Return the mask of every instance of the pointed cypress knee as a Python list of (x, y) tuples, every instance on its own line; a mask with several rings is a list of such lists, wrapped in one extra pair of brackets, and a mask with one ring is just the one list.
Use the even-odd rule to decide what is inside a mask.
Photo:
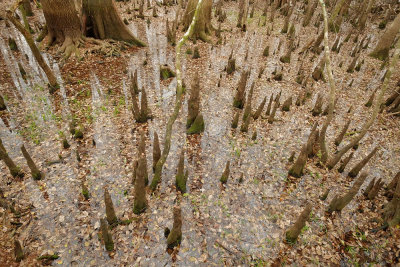
[(243, 71), (241, 74), (241, 75), (237, 90), (235, 97), (234, 96), (233, 106), (241, 109), (244, 107), (245, 97), (245, 92), (247, 80), (249, 76), (250, 72), (248, 71)]
[(0, 138), (0, 159), (4, 161), (5, 164), (8, 168), (10, 172), (13, 177), (22, 177), (23, 175), (23, 174), (20, 168), (16, 166), (16, 165), (12, 159), (9, 156), (4, 147), (2, 143), (2, 141)]
[(267, 109), (265, 115), (268, 116), (270, 115), (273, 101), (274, 97), (272, 93), (267, 107)]
[(110, 226), (114, 226), (114, 225), (118, 224), (118, 219), (115, 212), (112, 200), (107, 188), (104, 188), (104, 199), (106, 211), (106, 215), (107, 221)]
[(181, 191), (183, 193), (187, 192), (186, 191), (186, 185), (188, 172), (186, 170), (186, 174), (184, 174), (184, 149), (182, 149), (178, 164), (177, 173), (175, 179), (176, 177), (175, 183), (177, 190)]
[(238, 126), (239, 119), (240, 113), (241, 112), (237, 111), (234, 116), (231, 126), (231, 128), (236, 129)]
[(113, 251), (114, 249), (114, 243), (112, 239), (112, 236), (108, 229), (108, 225), (106, 220), (102, 218), (101, 220), (100, 218), (100, 227), (102, 235), (103, 241), (104, 241), (104, 245), (107, 251)]
[(373, 103), (375, 96), (376, 91), (375, 89), (369, 98), (366, 104), (364, 105), (367, 107), (371, 107)]
[(230, 58), (228, 61), (227, 68), (226, 66), (226, 71), (228, 75), (233, 74), (231, 73), (235, 72), (236, 67), (235, 64), (236, 63), (235, 58)]
[(296, 241), (297, 239), (306, 223), (306, 222), (309, 218), (312, 208), (311, 204), (307, 202), (306, 206), (296, 221), (286, 232), (286, 240), (291, 243), (297, 242)]
[(261, 114), (266, 102), (266, 98), (265, 96), (263, 100), (260, 104), (256, 111), (253, 115), (253, 119), (256, 120), (258, 119)]
[(370, 182), (366, 188), (363, 193), (364, 196), (367, 197), (370, 191), (371, 191), (375, 184), (375, 180), (377, 179), (373, 178)]
[(326, 189), (326, 190), (322, 196), (320, 196), (320, 200), (325, 201), (330, 191), (330, 188)]
[(356, 177), (361, 170), (368, 162), (374, 155), (377, 151), (378, 150), (378, 146), (377, 146), (361, 161), (355, 166), (352, 168), (348, 175), (350, 177)]
[(148, 185), (148, 179), (147, 164), (146, 147), (145, 138), (146, 138), (144, 133), (142, 130), (140, 133), (140, 140), (138, 150), (138, 162), (142, 161), (141, 163), (142, 165), (140, 166), (144, 166), (143, 168), (145, 183), (145, 185)]
[(84, 200), (88, 200), (90, 198), (90, 194), (88, 189), (86, 185), (82, 182), (81, 185), (81, 192), (83, 196), (86, 199)]
[(291, 104), (292, 106), (292, 96), (289, 97), (289, 98), (285, 100), (282, 106), (282, 111), (289, 111), (290, 109)]
[(148, 107), (147, 95), (144, 87), (142, 88), (141, 101), (141, 105), (139, 114), (137, 119), (135, 120), (139, 123), (144, 123), (149, 119), (151, 118), (151, 113)]
[(198, 115), (200, 110), (200, 86), (199, 77), (197, 73), (195, 73), (195, 75), (193, 79), (193, 81), (190, 92), (190, 96), (188, 102), (188, 114), (187, 119), (186, 128), (190, 128), (190, 127), (193, 123)]
[(174, 218), (173, 227), (169, 234), (168, 233), (167, 242), (167, 248), (171, 249), (180, 244), (182, 239), (182, 229), (181, 231), (182, 223), (182, 219), (181, 210), (179, 206), (175, 206), (173, 210), (173, 214)]
[(251, 117), (250, 116), (246, 116), (248, 117), (244, 120), (246, 121), (243, 121), (240, 129), (241, 132), (248, 132), (248, 130), (250, 122)]
[(5, 102), (1, 94), (0, 96), (0, 111), (6, 110), (7, 108), (5, 104)]
[(321, 93), (318, 93), (317, 98), (317, 99), (314, 106), (312, 110), (312, 114), (313, 116), (317, 116), (321, 114), (322, 110), (323, 102), (323, 98)]
[(335, 141), (334, 141), (336, 146), (339, 146), (343, 139), (343, 138), (347, 131), (351, 122), (350, 118), (346, 123), (342, 130), (339, 134), (335, 139)]
[(392, 180), (385, 188), (386, 192), (385, 191), (385, 196), (386, 196), (390, 199), (392, 198), (397, 185), (399, 183), (400, 179), (400, 170), (395, 177)]
[(303, 175), (303, 171), (307, 161), (307, 146), (305, 143), (302, 148), (298, 157), (292, 167), (291, 167), (288, 174), (294, 177), (299, 178)]
[(244, 123), (246, 121), (249, 116), (250, 118), (252, 106), (252, 99), (254, 87), (254, 83), (253, 83), (250, 90), (248, 95), (247, 100), (244, 111), (242, 119)]
[(155, 169), (157, 163), (161, 156), (161, 152), (160, 147), (158, 135), (155, 131), (154, 133), (153, 150), (153, 171), (154, 173)]
[(19, 240), (15, 239), (14, 242), (14, 249), (15, 261), (18, 262), (22, 261), (24, 258), (24, 254), (22, 246)]
[(361, 187), (365, 180), (368, 174), (366, 173), (362, 173), (359, 177), (354, 183), (352, 187), (350, 189), (345, 195), (341, 196), (336, 195), (332, 200), (329, 206), (327, 212), (332, 213), (333, 211), (340, 212), (344, 207), (350, 203), (350, 202), (358, 192), (360, 187)]
[(276, 112), (280, 105), (279, 99), (278, 98), (275, 102), (272, 110), (269, 117), (268, 118), (268, 123), (272, 124), (274, 122), (275, 118), (275, 116)]
[(318, 122), (315, 122), (312, 128), (309, 136), (307, 142), (307, 157), (309, 157), (313, 156), (313, 146), (314, 144), (318, 139), (316, 135), (317, 135), (317, 132)]
[(352, 151), (348, 157), (344, 159), (342, 163), (338, 169), (338, 172), (341, 173), (344, 171), (347, 165), (352, 158), (354, 154), (354, 152), (353, 153)]
[(373, 200), (378, 194), (382, 187), (383, 187), (384, 183), (382, 180), (383, 179), (379, 179), (376, 183), (374, 183), (372, 188), (371, 189), (368, 193), (367, 197), (369, 200)]
[(229, 177), (230, 171), (230, 161), (227, 161), (224, 172), (222, 174), (220, 180), (221, 183), (225, 184), (227, 181)]
[(400, 183), (397, 183), (396, 189), (395, 189), (392, 200), (390, 202), (386, 204), (383, 212), (383, 216), (384, 220), (387, 225), (387, 226), (392, 227), (398, 225), (400, 222)]
[(136, 69), (133, 76), (132, 75), (131, 73), (131, 82), (130, 89), (131, 97), (133, 97), (133, 95), (138, 95), (139, 93), (138, 80), (137, 69)]
[(21, 147), (21, 149), (22, 153), (27, 162), (29, 168), (30, 168), (32, 176), (34, 180), (39, 180), (41, 179), (43, 175), (42, 174), (37, 167), (28, 153), (23, 144)]
[(145, 188), (146, 185), (145, 180), (145, 169), (147, 169), (148, 168), (144, 165), (145, 161), (143, 160), (139, 160), (138, 163), (138, 167), (136, 172), (136, 176), (134, 188), (134, 204), (133, 211), (135, 214), (139, 214), (145, 211), (147, 207), (146, 189)]

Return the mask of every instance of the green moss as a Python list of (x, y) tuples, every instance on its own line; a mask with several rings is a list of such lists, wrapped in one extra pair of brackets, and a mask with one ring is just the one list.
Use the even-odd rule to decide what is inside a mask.
[(13, 177), (18, 177), (16, 176), (21, 177), (23, 176), (21, 171), (19, 167), (14, 168), (10, 169), (10, 172)]
[(231, 126), (233, 129), (236, 129), (238, 125), (239, 117), (240, 113), (238, 112), (237, 111), (233, 119)]
[(10, 37), (8, 39), (8, 43), (11, 50), (14, 51), (19, 51), (18, 47), (14, 39)]
[(244, 105), (243, 101), (238, 100), (234, 99), (233, 104), (233, 106), (237, 108), (242, 109)]
[(134, 214), (138, 215), (144, 212), (145, 211), (147, 206), (145, 202), (135, 201), (134, 207), (133, 210)]
[(388, 57), (389, 53), (389, 48), (387, 48), (377, 51), (371, 53), (370, 56), (376, 58), (380, 60), (384, 60)]
[(197, 59), (200, 58), (199, 50), (197, 46), (194, 48), (193, 59)]
[(38, 260), (55, 260), (59, 258), (59, 255), (58, 254), (54, 254), (50, 255), (48, 254), (44, 254), (46, 255), (43, 255), (39, 257), (38, 256)]
[(198, 134), (204, 131), (205, 126), (204, 125), (204, 120), (202, 114), (199, 114), (196, 118), (193, 123), (187, 131), (187, 134)]
[(172, 77), (174, 77), (177, 75), (167, 66), (161, 66), (160, 69), (160, 77), (162, 80), (166, 80)]
[(280, 56), (280, 61), (283, 63), (290, 63), (290, 55), (285, 55), (281, 57)]
[(74, 138), (77, 139), (82, 139), (83, 137), (83, 133), (81, 128), (77, 129), (75, 129), (74, 134)]
[(182, 174), (184, 173), (177, 174), (176, 177), (175, 186), (176, 184), (177, 189), (183, 193), (186, 193), (186, 185), (188, 173), (188, 171), (187, 170), (185, 175)]
[(270, 56), (269, 55), (269, 46), (266, 46), (263, 52), (263, 56), (266, 57)]
[(64, 138), (62, 142), (63, 146), (64, 149), (68, 149), (70, 146), (66, 138)]
[(82, 185), (82, 195), (84, 196), (85, 200), (88, 200), (90, 196), (88, 189), (83, 183)]
[(34, 180), (41, 180), (42, 176), (41, 172), (39, 170), (38, 172), (34, 172), (33, 171), (32, 176)]

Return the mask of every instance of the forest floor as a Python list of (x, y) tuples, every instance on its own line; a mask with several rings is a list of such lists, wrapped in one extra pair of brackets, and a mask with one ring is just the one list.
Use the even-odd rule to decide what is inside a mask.
[[(177, 7), (157, 7), (158, 17), (152, 18), (152, 9), (145, 9), (146, 19), (133, 19), (132, 2), (118, 4), (121, 16), (128, 19), (131, 31), (149, 46), (142, 48), (129, 48), (117, 56), (107, 57), (97, 53), (86, 54), (82, 60), (72, 57), (61, 67), (56, 48), (43, 53), (60, 82), (61, 89), (51, 96), (46, 88), (46, 79), (23, 38), (14, 27), (6, 27), (5, 21), (0, 21), (0, 92), (5, 98), (8, 109), (0, 113), (0, 136), (9, 154), (26, 173), (24, 179), (13, 179), (2, 161), (0, 183), (6, 199), (17, 208), (16, 215), (0, 207), (0, 266), (37, 266), (47, 263), (57, 266), (221, 266), (289, 264), (304, 265), (363, 265), (369, 263), (393, 265), (400, 262), (399, 228), (371, 233), (372, 229), (379, 227), (382, 207), (387, 201), (381, 194), (370, 202), (361, 193), (339, 214), (328, 215), (325, 211), (334, 196), (346, 192), (354, 180), (346, 176), (348, 171), (377, 145), (380, 149), (365, 168), (369, 175), (362, 188), (366, 188), (371, 178), (382, 178), (386, 185), (400, 169), (400, 120), (383, 111), (361, 142), (344, 173), (339, 173), (336, 168), (330, 171), (318, 165), (318, 158), (308, 161), (305, 175), (298, 179), (288, 178), (289, 158), (293, 151), (297, 153), (306, 141), (313, 123), (317, 121), (322, 124), (326, 116), (312, 116), (311, 111), (319, 91), (327, 100), (329, 87), (327, 83), (310, 79), (307, 86), (313, 96), (302, 106), (292, 105), (289, 112), (278, 111), (274, 122), (270, 125), (264, 115), (251, 123), (247, 134), (230, 128), (235, 110), (231, 104), (242, 71), (251, 70), (247, 88), (254, 82), (253, 111), (264, 98), (282, 92), (281, 103), (292, 95), (294, 100), (305, 89), (294, 81), (301, 64), (309, 77), (323, 54), (297, 54), (319, 31), (314, 25), (318, 17), (315, 13), (309, 27), (301, 27), (303, 15), (299, 5), (292, 16), (296, 31), (296, 51), (292, 53), (291, 63), (280, 63), (279, 58), (286, 53), (287, 35), (280, 33), (284, 18), (277, 13), (273, 25), (262, 26), (264, 19), (261, 9), (256, 9), (254, 18), (249, 18), (246, 33), (236, 27), (238, 6), (236, 2), (224, 2), (223, 10), (227, 12), (227, 19), (222, 25), (223, 44), (215, 45), (217, 39), (212, 37), (213, 44), (188, 41), (183, 48), (182, 58), (183, 78), (189, 90), (195, 73), (200, 75), (201, 109), (205, 122), (205, 132), (196, 136), (186, 136), (187, 96), (173, 130), (171, 150), (163, 171), (160, 187), (154, 194), (148, 194), (149, 206), (146, 212), (139, 216), (133, 214), (132, 175), (140, 128), (146, 131), (148, 168), (151, 175), (153, 135), (157, 131), (162, 145), (167, 121), (172, 111), (175, 99), (176, 79), (160, 80), (159, 66), (165, 64), (174, 69), (175, 48), (167, 43), (165, 23), (174, 19)], [(344, 43), (339, 53), (331, 53), (338, 98), (334, 119), (327, 133), (331, 152), (335, 150), (333, 140), (350, 117), (351, 124), (341, 148), (371, 115), (372, 109), (364, 106), (373, 91), (381, 86), (382, 63), (367, 56), (382, 32), (377, 26), (383, 14), (371, 14), (366, 31), (357, 36), (360, 41), (365, 35), (372, 39), (359, 58), (365, 62), (359, 71), (347, 73), (356, 34)], [(105, 216), (103, 188), (106, 184), (109, 189), (118, 217), (133, 222), (112, 229), (115, 251), (107, 254), (99, 238), (99, 219)], [(155, 118), (144, 124), (136, 124), (130, 111), (131, 99), (129, 94), (130, 74), (137, 70), (140, 88), (146, 88), (150, 108)], [(164, 228), (172, 226), (172, 207), (179, 199), (182, 210), (183, 238), (181, 245), (170, 255), (166, 250)], [(312, 215), (296, 244), (285, 244), (285, 231), (298, 217), (306, 201), (312, 203)], [(185, 168), (189, 169), (188, 192), (182, 196), (176, 192), (174, 182), (179, 155), (183, 146), (186, 152)], [(23, 143), (46, 176), (43, 180), (33, 181), (19, 148)], [(13, 257), (13, 238), (15, 234), (22, 241), (27, 257), (20, 263), (15, 263)], [(73, 116), (84, 129), (84, 139), (78, 140), (70, 136), (68, 124)], [(229, 76), (224, 70), (232, 50), (236, 61), (237, 70)], [(227, 184), (222, 186), (219, 180), (228, 159), (231, 163), (231, 173)], [(385, 98), (393, 92), (400, 77), (400, 72), (395, 71)], [(81, 181), (86, 181), (91, 196), (87, 202), (81, 194)], [(35, 16), (28, 20), (44, 24), (43, 13), (35, 8)], [(49, 262), (39, 261), (38, 256), (58, 254), (59, 258)], [(274, 81), (272, 73), (277, 68), (282, 68), (283, 81)], [(10, 36), (16, 40), (19, 51), (11, 51), (7, 43)], [(343, 40), (352, 27), (345, 23), (340, 34)], [(201, 58), (193, 59), (191, 53), (197, 45)], [(63, 149), (61, 140), (66, 136), (71, 148)], [(318, 199), (327, 189), (331, 189), (326, 201)], [(263, 49), (270, 45), (270, 55), (263, 58)], [(20, 62), (27, 74), (24, 80), (18, 66)], [(330, 46), (337, 36), (330, 32)], [(260, 67), (266, 67), (263, 75), (258, 78)], [(244, 176), (244, 183), (237, 182), (242, 172)], [(257, 130), (257, 140), (250, 138)], [(213, 24), (217, 29), (218, 22), (213, 17)], [(88, 43), (80, 52), (91, 47)], [(76, 159), (77, 150), (82, 161)], [(178, 29), (178, 38), (184, 33)]]

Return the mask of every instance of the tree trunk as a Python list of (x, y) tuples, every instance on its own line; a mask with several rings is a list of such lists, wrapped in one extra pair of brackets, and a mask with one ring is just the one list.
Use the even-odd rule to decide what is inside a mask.
[(134, 36), (125, 25), (121, 19), (112, 1), (110, 0), (84, 0), (82, 4), (82, 9), (84, 25), (83, 31), (87, 34), (85, 35), (94, 37), (98, 39), (111, 39), (120, 41), (124, 41), (139, 46), (145, 46), (145, 44)]
[(65, 52), (66, 56), (69, 56), (78, 46), (82, 36), (81, 26), (77, 11), (75, 9), (74, 1), (72, 0), (56, 1), (58, 0), (42, 0), (41, 2), (48, 30), (48, 41), (47, 45), (49, 46), (53, 44), (53, 42), (61, 43), (62, 45), (60, 49), (61, 52)]
[(24, 9), (26, 13), (26, 16), (33, 16), (33, 14), (31, 6), (30, 0), (22, 0), (22, 4)]
[(364, 30), (367, 19), (373, 5), (375, 1), (376, 0), (369, 0), (368, 5), (366, 8), (366, 9), (362, 14), (358, 23), (358, 28), (359, 26), (360, 31), (362, 31)]
[(381, 37), (380, 37), (378, 42), (375, 48), (371, 53), (370, 56), (383, 60), (387, 58), (389, 54), (389, 50), (397, 34), (400, 30), (400, 12), (396, 17), (395, 19), (389, 27)]
[[(189, 37), (196, 39), (200, 39), (205, 42), (209, 42), (208, 34), (210, 34), (212, 29), (211, 20), (212, 0), (202, 0), (202, 1), (198, 16), (195, 21), (194, 28)], [(198, 1), (199, 0), (189, 0), (183, 17), (183, 21), (184, 30), (188, 29), (190, 24), (192, 21)]]

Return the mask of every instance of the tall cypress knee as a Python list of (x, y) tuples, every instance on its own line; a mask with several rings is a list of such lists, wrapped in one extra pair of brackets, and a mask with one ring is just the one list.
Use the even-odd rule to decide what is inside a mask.
[(113, 251), (114, 249), (114, 244), (112, 238), (112, 236), (108, 229), (108, 226), (107, 221), (102, 218), (101, 220), (100, 218), (100, 227), (105, 247), (107, 251)]
[(115, 212), (112, 200), (107, 188), (105, 188), (104, 191), (104, 199), (106, 211), (106, 215), (108, 224), (112, 226), (117, 224), (118, 223), (118, 219)]
[(138, 158), (139, 164), (141, 160), (142, 161), (141, 163), (144, 167), (143, 169), (144, 173), (145, 185), (148, 185), (148, 178), (147, 165), (146, 146), (145, 139), (145, 135), (143, 131), (141, 131), (140, 134), (140, 139), (138, 149)]
[(229, 177), (230, 171), (230, 161), (227, 161), (223, 174), (222, 174), (220, 179), (221, 183), (224, 183), (222, 184), (226, 183)]
[(256, 120), (258, 119), (261, 114), (266, 102), (266, 98), (265, 96), (263, 100), (260, 104), (256, 111), (253, 115), (253, 119)]
[(366, 173), (362, 173), (359, 177), (354, 183), (352, 187), (350, 189), (345, 195), (341, 196), (336, 195), (332, 200), (328, 208), (328, 212), (331, 213), (334, 211), (340, 212), (344, 207), (350, 203), (350, 202), (358, 192), (368, 174)]
[(185, 175), (184, 172), (184, 149), (182, 149), (178, 164), (177, 172), (176, 177), (175, 183), (177, 190), (182, 191), (180, 192), (184, 193), (186, 192), (186, 188), (187, 176), (188, 172), (187, 171)]
[(303, 175), (303, 171), (307, 161), (307, 146), (308, 145), (304, 144), (299, 155), (292, 167), (291, 167), (289, 171), (289, 175), (290, 175), (297, 178), (301, 177)]
[(368, 162), (374, 155), (377, 151), (378, 150), (378, 146), (377, 146), (361, 161), (355, 166), (352, 168), (348, 175), (350, 177), (356, 177), (361, 170)]
[(179, 206), (175, 206), (173, 210), (173, 214), (174, 218), (173, 227), (169, 234), (167, 238), (167, 247), (172, 249), (173, 248), (181, 243), (182, 237), (182, 229), (181, 231), (182, 225), (182, 219), (181, 210)]
[(34, 180), (39, 180), (41, 179), (43, 175), (42, 174), (39, 170), (35, 164), (27, 151), (24, 146), (23, 144), (21, 147), (21, 150), (25, 159), (26, 159), (29, 168), (30, 168), (32, 176)]
[(306, 223), (306, 222), (309, 218), (312, 208), (311, 204), (307, 202), (306, 206), (296, 221), (286, 232), (286, 240), (289, 242), (294, 243), (297, 239)]
[(243, 71), (241, 74), (241, 75), (237, 90), (235, 97), (234, 96), (233, 106), (241, 109), (244, 107), (245, 97), (245, 92), (247, 80), (249, 76), (250, 72), (248, 71)]
[(155, 131), (154, 133), (153, 150), (153, 172), (154, 172), (156, 165), (161, 156), (161, 152), (160, 147), (158, 135)]
[(340, 146), (338, 145), (342, 142), (343, 138), (347, 131), (351, 122), (350, 118), (346, 123), (342, 130), (336, 138), (335, 141), (334, 140), (336, 146)]
[(145, 211), (147, 207), (146, 189), (145, 188), (146, 185), (145, 180), (145, 175), (147, 167), (144, 160), (139, 160), (138, 163), (138, 167), (136, 172), (136, 176), (134, 188), (134, 206), (133, 211), (135, 214), (139, 214)]
[(341, 173), (343, 172), (349, 162), (352, 158), (354, 154), (354, 152), (351, 152), (349, 156), (348, 157), (344, 159), (342, 163), (338, 169), (338, 172)]
[(12, 176), (15, 177), (19, 176), (22, 177), (23, 175), (20, 168), (16, 166), (16, 165), (12, 159), (9, 156), (2, 143), (2, 141), (0, 138), (0, 159), (4, 161), (5, 164), (8, 168)]

